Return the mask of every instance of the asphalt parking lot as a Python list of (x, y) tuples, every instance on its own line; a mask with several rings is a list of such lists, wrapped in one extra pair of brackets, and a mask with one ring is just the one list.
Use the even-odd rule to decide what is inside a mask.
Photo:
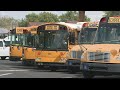
[(23, 66), (21, 63), (21, 61), (13, 62), (15, 61), (4, 60), (0, 60), (0, 78), (82, 78), (81, 74), (80, 73), (72, 74), (69, 73), (65, 71), (67, 70), (59, 70), (55, 72), (51, 72), (50, 70), (39, 70), (37, 67), (33, 66)]
[[(34, 66), (23, 66), (21, 63), (21, 61), (13, 62), (15, 61), (9, 61), (9, 59), (5, 60), (0, 60), (0, 78), (83, 78), (83, 76), (81, 72), (80, 72), (73, 74), (72, 74), (68, 72), (65, 71), (67, 70), (59, 70), (55, 72), (51, 72), (50, 70), (41, 70)], [(97, 76), (94, 78), (120, 78), (120, 76)]]

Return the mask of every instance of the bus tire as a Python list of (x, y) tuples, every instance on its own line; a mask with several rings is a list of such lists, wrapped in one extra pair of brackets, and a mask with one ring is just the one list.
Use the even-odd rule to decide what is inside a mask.
[(76, 72), (75, 68), (69, 67), (69, 65), (67, 69), (69, 73), (73, 74), (77, 73)]
[(22, 63), (22, 65), (25, 65), (26, 67), (27, 63), (27, 62), (23, 60)]
[(1, 57), (2, 60), (5, 60), (7, 58), (5, 57)]
[(57, 70), (56, 67), (50, 67), (50, 69), (53, 73), (54, 72)]
[(38, 70), (39, 69), (43, 69), (43, 66), (39, 65), (37, 65)]
[(92, 73), (87, 71), (83, 71), (83, 77), (86, 78), (94, 78), (95, 75)]
[(77, 72), (73, 69), (69, 69), (69, 73), (74, 74)]

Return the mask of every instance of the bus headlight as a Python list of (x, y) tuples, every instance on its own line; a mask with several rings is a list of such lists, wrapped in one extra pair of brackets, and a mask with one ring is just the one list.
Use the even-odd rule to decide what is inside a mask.
[(35, 60), (36, 62), (41, 60), (41, 58), (36, 58)]
[(20, 58), (21, 62), (23, 59), (24, 58)]
[(66, 62), (67, 60), (67, 58), (62, 58), (58, 61), (61, 62)]
[(25, 57), (22, 57), (21, 60), (25, 60)]

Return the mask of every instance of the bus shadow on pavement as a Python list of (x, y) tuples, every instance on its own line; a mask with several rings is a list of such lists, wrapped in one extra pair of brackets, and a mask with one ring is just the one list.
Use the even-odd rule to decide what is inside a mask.
[[(78, 73), (70, 73), (66, 70), (68, 69), (59, 69), (55, 71), (51, 71), (49, 68), (43, 69), (38, 68), (37, 66), (29, 65), (25, 66), (27, 65), (23, 65), (21, 61), (10, 61), (6, 60), (4, 61), (3, 59), (1, 62), (0, 60), (0, 64), (3, 65), (4, 65), (10, 68), (23, 69), (27, 69), (34, 72), (52, 72), (50, 73), (54, 72), (52, 73), (58, 72), (66, 74), (73, 74), (77, 75)], [(79, 76), (80, 75), (78, 75), (78, 76)]]
[(0, 61), (4, 60), (2, 61), (8, 61), (10, 59), (0, 59)]

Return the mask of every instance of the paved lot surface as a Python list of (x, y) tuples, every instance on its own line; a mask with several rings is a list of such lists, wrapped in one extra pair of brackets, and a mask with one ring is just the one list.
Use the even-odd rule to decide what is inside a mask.
[[(19, 60), (19, 62), (15, 62), (7, 60), (0, 60), (0, 78), (83, 78), (83, 76), (81, 72), (79, 72), (75, 74), (71, 74), (67, 72), (65, 71), (67, 70), (59, 70), (55, 72), (51, 72), (50, 70), (40, 70), (33, 66), (23, 66)], [(120, 78), (120, 76), (97, 76), (94, 78)]]

